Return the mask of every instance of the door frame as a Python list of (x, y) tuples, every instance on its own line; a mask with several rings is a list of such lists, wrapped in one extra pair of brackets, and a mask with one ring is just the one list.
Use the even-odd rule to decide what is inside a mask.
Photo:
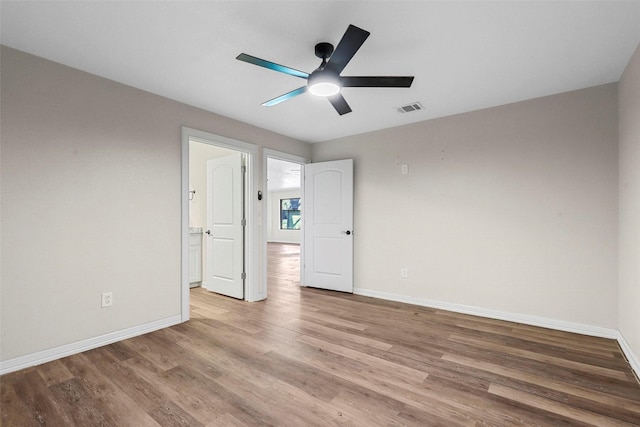
[(245, 262), (246, 268), (245, 301), (255, 301), (261, 299), (258, 294), (256, 274), (258, 270), (260, 258), (258, 251), (258, 234), (255, 229), (256, 207), (256, 200), (253, 196), (257, 187), (257, 179), (258, 175), (255, 171), (257, 160), (258, 146), (253, 144), (214, 134), (182, 126), (181, 165), (181, 318), (183, 322), (190, 319), (190, 291), (188, 274), (189, 266), (188, 262), (189, 224), (189, 141), (192, 140), (244, 153), (247, 155), (247, 184), (246, 207)]
[[(304, 175), (304, 165), (312, 161), (308, 158), (304, 157), (266, 148), (264, 148), (262, 158), (263, 198), (261, 208), (261, 223), (264, 224), (262, 232), (263, 239), (262, 252), (264, 255), (264, 259), (262, 275), (263, 279), (262, 287), (263, 291), (263, 298), (266, 298), (268, 293), (267, 282), (268, 277), (267, 272), (268, 261), (266, 256), (267, 252), (267, 229), (268, 193), (267, 188), (268, 158), (281, 160), (301, 165), (301, 198), (304, 204), (304, 187), (303, 183)], [(302, 232), (300, 246), (300, 277), (301, 285), (303, 282), (303, 272), (302, 265), (304, 246), (304, 235)], [(303, 204), (302, 219), (302, 224), (304, 228), (304, 206)]]

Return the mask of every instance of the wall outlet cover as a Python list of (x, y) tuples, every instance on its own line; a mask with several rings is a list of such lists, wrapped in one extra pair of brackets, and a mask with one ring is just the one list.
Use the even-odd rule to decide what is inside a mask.
[(106, 292), (102, 294), (101, 306), (102, 308), (112, 306), (113, 302), (113, 293), (111, 292)]

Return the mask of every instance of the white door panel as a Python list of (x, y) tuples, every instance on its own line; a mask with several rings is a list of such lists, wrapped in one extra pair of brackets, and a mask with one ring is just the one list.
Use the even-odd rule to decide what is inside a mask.
[(302, 285), (353, 293), (353, 159), (305, 164), (303, 230), (304, 228), (304, 281)]
[(207, 161), (207, 231), (205, 235), (207, 250), (206, 279), (206, 288), (214, 292), (240, 299), (244, 298), (244, 228), (243, 224), (244, 210), (243, 156), (241, 152), (232, 155)]

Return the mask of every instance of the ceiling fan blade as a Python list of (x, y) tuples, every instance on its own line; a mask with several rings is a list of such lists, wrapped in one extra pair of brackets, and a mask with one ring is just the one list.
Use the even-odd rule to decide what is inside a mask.
[(324, 70), (329, 70), (337, 74), (339, 74), (346, 66), (370, 34), (369, 32), (352, 25), (349, 25), (345, 33), (330, 57)]
[(236, 59), (242, 61), (266, 68), (294, 76), (306, 79), (310, 76), (308, 73), (291, 68), (258, 58), (247, 54), (242, 53), (236, 57)]
[(388, 87), (409, 88), (413, 82), (414, 76), (345, 76), (340, 77), (341, 87)]
[(260, 105), (269, 107), (278, 104), (291, 98), (306, 92), (307, 88), (308, 87), (304, 86), (299, 88), (282, 95), (278, 97), (265, 102)]
[(327, 98), (336, 110), (340, 116), (348, 113), (352, 111), (350, 107), (345, 99), (339, 92), (338, 94), (331, 96), (327, 97)]

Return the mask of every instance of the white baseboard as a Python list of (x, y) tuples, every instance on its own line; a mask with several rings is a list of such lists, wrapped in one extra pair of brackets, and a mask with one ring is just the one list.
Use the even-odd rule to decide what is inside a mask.
[(640, 379), (640, 364), (622, 335), (618, 330), (540, 317), (492, 310), (484, 308), (451, 303), (377, 291), (360, 288), (354, 288), (354, 294), (433, 308), (488, 318), (513, 322), (586, 335), (612, 339), (616, 339), (635, 373)]
[(640, 361), (637, 359), (629, 345), (622, 334), (622, 333), (618, 332), (617, 340), (624, 354), (635, 373), (637, 378), (640, 380)]
[(180, 314), (171, 317), (155, 321), (88, 339), (69, 344), (2, 361), (0, 361), (0, 375), (16, 371), (41, 364), (109, 344), (126, 339), (145, 334), (157, 330), (178, 324), (182, 322)]

